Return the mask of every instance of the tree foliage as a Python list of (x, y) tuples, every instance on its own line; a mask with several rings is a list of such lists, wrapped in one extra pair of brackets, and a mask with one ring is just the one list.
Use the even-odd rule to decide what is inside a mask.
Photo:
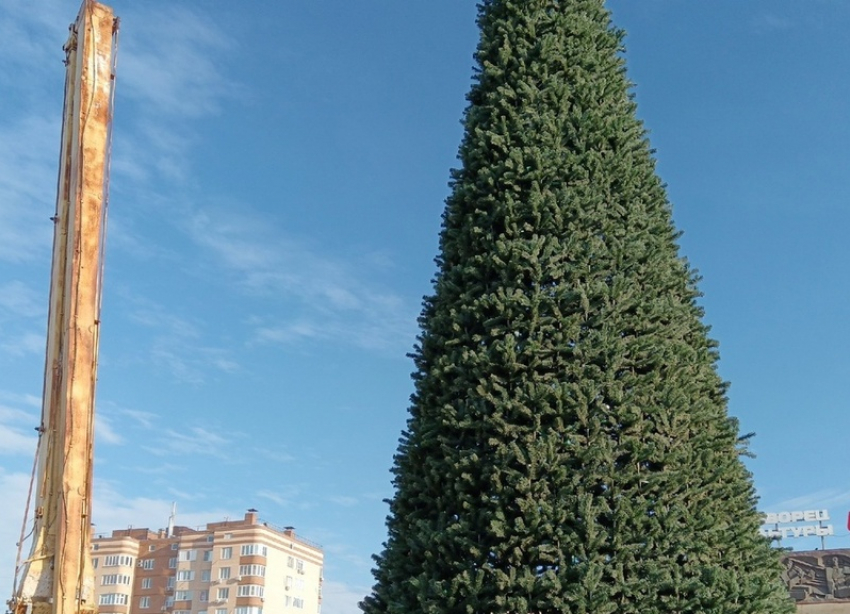
[(409, 422), (395, 458), (387, 544), (376, 560), (374, 592), (360, 605), (366, 614), (517, 613), (778, 613), (793, 611), (779, 577), (778, 557), (759, 535), (752, 478), (741, 462), (737, 423), (726, 412), (726, 386), (716, 372), (718, 354), (703, 322), (695, 276), (680, 254), (669, 205), (626, 79), (621, 31), (613, 27), (602, 0), (488, 0), (480, 3), (477, 69), (465, 117), (465, 134), (444, 215), (433, 295), (424, 301)]

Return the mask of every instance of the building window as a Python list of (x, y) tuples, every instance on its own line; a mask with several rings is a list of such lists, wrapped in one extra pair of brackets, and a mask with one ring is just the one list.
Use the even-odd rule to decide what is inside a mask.
[(232, 539), (233, 536), (232, 533), (226, 533), (223, 535), (223, 539), (228, 539), (226, 540)]
[(101, 594), (99, 598), (99, 605), (126, 605), (128, 602), (128, 595), (121, 593), (109, 593), (105, 594)]
[(131, 577), (129, 575), (113, 574), (107, 574), (102, 577), (102, 585), (130, 585), (131, 581)]
[(213, 550), (209, 549), (211, 550), (205, 550), (203, 556), (203, 561), (207, 562), (212, 561)]
[(294, 557), (290, 556), (288, 556), (287, 559), (287, 567), (292, 568), (294, 567), (294, 561), (295, 561)]
[(262, 565), (240, 565), (239, 570), (239, 576), (250, 576), (265, 577), (266, 566)]
[(205, 582), (209, 582), (211, 578), (211, 570), (207, 569), (208, 570), (202, 570), (201, 573), (201, 581)]
[(214, 536), (213, 534), (209, 534), (208, 536), (207, 534), (206, 540), (209, 544), (210, 543), (214, 541)]
[(221, 580), (226, 580), (230, 578), (231, 576), (231, 568), (229, 567), (223, 567), (219, 568), (219, 573), (218, 578)]
[(188, 562), (195, 561), (197, 557), (197, 550), (192, 549), (190, 550), (181, 550), (178, 556), (178, 560), (184, 562)]
[(220, 558), (225, 560), (233, 558), (232, 557), (232, 547), (223, 547), (221, 550), (221, 556)]
[(304, 599), (302, 598), (293, 598), (293, 600), (292, 604), (294, 608), (303, 609), (304, 607)]
[(234, 614), (262, 614), (262, 608), (255, 606), (241, 606), (234, 609)]
[(227, 614), (227, 609), (225, 608), (218, 608), (215, 610), (215, 614)]
[(92, 560), (93, 568), (96, 569), (98, 568), (98, 558), (93, 558)]
[(178, 562), (176, 557), (170, 557), (168, 567), (171, 568), (176, 568), (177, 566), (177, 562)]
[(194, 580), (195, 576), (195, 572), (192, 570), (181, 570), (177, 572), (177, 581), (186, 582)]
[(267, 546), (262, 545), (258, 544), (246, 544), (241, 547), (241, 555), (244, 556), (258, 555), (263, 556), (267, 556)]
[(199, 593), (199, 601), (202, 602), (208, 602), (209, 598), (209, 591), (207, 590), (201, 590)]
[(170, 545), (170, 549), (173, 550), (178, 550), (179, 546), (179, 544), (175, 542)]
[(148, 551), (151, 552), (155, 551), (155, 545), (149, 545), (148, 547)]
[(285, 585), (285, 587), (287, 590), (292, 588), (293, 584), (293, 577), (291, 576), (286, 576)]
[(175, 594), (175, 601), (191, 601), (193, 598), (193, 591), (189, 590), (177, 590)]
[(146, 609), (150, 607), (150, 597), (144, 596), (146, 597), (141, 597), (139, 601), (139, 608), (144, 609)]
[(144, 589), (151, 589), (152, 587), (152, 578), (143, 578), (141, 582), (141, 588)]
[(132, 566), (134, 561), (133, 557), (122, 555), (109, 555), (104, 558), (104, 567), (121, 566)]
[(258, 585), (249, 584), (247, 585), (239, 585), (237, 597), (264, 597), (264, 586)]
[(167, 579), (167, 588), (170, 589), (174, 589), (175, 585), (175, 578), (172, 576)]
[(167, 596), (165, 601), (165, 605), (168, 609), (169, 608), (173, 607), (174, 603), (174, 597), (172, 596)]
[(304, 560), (300, 559), (296, 559), (295, 564), (296, 571), (301, 574), (305, 574), (305, 564)]
[(173, 614), (191, 614), (191, 610), (175, 610), (174, 609)]
[(227, 600), (229, 597), (229, 588), (218, 588), (217, 591), (217, 599), (222, 600)]
[(142, 569), (150, 570), (154, 569), (154, 565), (155, 561), (154, 559), (146, 559), (148, 560), (143, 560), (141, 565)]
[(292, 597), (288, 595), (285, 598), (285, 607), (290, 607), (292, 603)]

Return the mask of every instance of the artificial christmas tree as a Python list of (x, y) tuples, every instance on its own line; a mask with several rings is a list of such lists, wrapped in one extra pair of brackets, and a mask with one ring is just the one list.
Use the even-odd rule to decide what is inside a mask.
[(778, 613), (794, 611), (779, 578), (778, 556), (757, 533), (760, 522), (750, 475), (741, 461), (736, 421), (726, 414), (725, 385), (716, 373), (717, 351), (702, 321), (694, 275), (679, 253), (670, 208), (631, 96), (622, 55), (622, 33), (613, 27), (602, 0), (488, 0), (479, 5), (478, 67), (465, 118), (465, 135), (444, 216), (434, 293), (424, 304), (410, 418), (395, 459), (388, 542), (376, 561), (374, 592), (361, 605), (366, 614), (547, 612), (594, 613)]

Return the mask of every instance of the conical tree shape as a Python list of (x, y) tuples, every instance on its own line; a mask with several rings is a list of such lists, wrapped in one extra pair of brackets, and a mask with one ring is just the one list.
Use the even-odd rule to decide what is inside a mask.
[(388, 542), (376, 562), (374, 592), (360, 605), (366, 614), (459, 613), (780, 613), (794, 611), (780, 580), (777, 555), (760, 535), (751, 476), (741, 462), (736, 421), (726, 414), (725, 385), (716, 373), (717, 352), (704, 324), (693, 273), (679, 255), (670, 208), (630, 95), (622, 55), (622, 33), (613, 27), (602, 0), (486, 0), (479, 5), (478, 69), (465, 118), (466, 131), (445, 212), (434, 294), (424, 302), (410, 419), (395, 459)]

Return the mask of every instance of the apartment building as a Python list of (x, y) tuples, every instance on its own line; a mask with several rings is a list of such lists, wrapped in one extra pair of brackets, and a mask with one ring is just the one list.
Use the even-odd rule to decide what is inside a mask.
[(113, 531), (109, 536), (94, 536), (92, 546), (99, 614), (264, 614), (317, 614), (321, 608), (323, 553), (320, 546), (297, 536), (291, 527), (277, 528), (261, 521), (255, 509), (246, 513), (244, 519), (209, 523), (202, 530), (180, 526), (158, 531), (131, 528)]

